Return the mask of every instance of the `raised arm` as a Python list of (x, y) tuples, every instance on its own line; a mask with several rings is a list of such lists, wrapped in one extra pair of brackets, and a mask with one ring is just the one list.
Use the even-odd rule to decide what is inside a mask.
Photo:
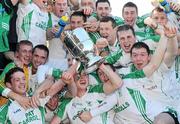
[(40, 104), (39, 98), (41, 93), (44, 91), (48, 90), (54, 83), (54, 80), (52, 76), (47, 76), (47, 78), (41, 83), (40, 87), (36, 90), (31, 99), (31, 105), (34, 107), (38, 107)]
[(64, 72), (61, 79), (60, 79), (54, 83), (48, 91), (48, 95), (51, 96), (55, 95), (57, 93), (62, 89), (63, 89), (63, 88), (67, 83), (68, 89), (67, 93), (69, 97), (73, 97), (76, 96), (77, 90), (76, 91), (76, 86), (74, 82), (74, 80), (72, 74), (68, 72)]
[(173, 29), (175, 28), (172, 28), (165, 26), (164, 31), (166, 33), (161, 33), (161, 37), (157, 47), (154, 54), (153, 54), (151, 59), (148, 65), (146, 65), (143, 69), (144, 72), (147, 77), (151, 76), (154, 71), (157, 70), (161, 63), (164, 57), (167, 46), (168, 39), (167, 36), (168, 38), (167, 32), (173, 36), (177, 35), (176, 34), (176, 30)]
[(110, 83), (104, 83), (103, 86), (104, 93), (109, 94), (113, 92), (122, 86), (123, 82), (122, 80), (117, 73), (114, 72), (110, 67), (103, 64), (98, 67), (108, 76)]
[(76, 67), (77, 69), (78, 63), (76, 62), (74, 63), (73, 63), (71, 67), (66, 71), (62, 73), (61, 79), (59, 79), (52, 85), (48, 91), (48, 95), (53, 96), (58, 92), (67, 84), (68, 88), (68, 92), (66, 92), (70, 94), (68, 95), (72, 97), (75, 96), (76, 96), (77, 91), (76, 89), (76, 85), (75, 85), (73, 76), (76, 72)]
[(165, 54), (164, 60), (163, 60), (167, 67), (170, 68), (174, 62), (175, 60), (175, 58), (178, 54), (178, 44), (176, 32), (176, 28), (171, 29), (173, 30), (174, 34), (171, 34), (167, 28), (167, 31), (165, 31), (165, 34), (168, 38), (167, 48)]
[(47, 95), (52, 97), (53, 96), (57, 93), (62, 89), (64, 89), (62, 88), (66, 85), (65, 84), (60, 78), (57, 82), (56, 80), (55, 82), (47, 91)]

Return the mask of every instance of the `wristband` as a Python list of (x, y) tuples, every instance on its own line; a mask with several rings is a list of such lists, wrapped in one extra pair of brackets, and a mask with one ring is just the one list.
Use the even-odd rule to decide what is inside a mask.
[(7, 97), (8, 97), (9, 92), (13, 91), (12, 90), (8, 88), (5, 88), (2, 93), (2, 96)]

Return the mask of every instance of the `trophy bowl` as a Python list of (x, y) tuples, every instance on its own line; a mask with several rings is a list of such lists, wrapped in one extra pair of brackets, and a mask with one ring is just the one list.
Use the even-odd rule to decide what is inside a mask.
[(77, 28), (71, 31), (64, 31), (65, 37), (64, 43), (67, 49), (72, 55), (73, 57), (77, 59), (84, 65), (85, 69), (86, 72), (89, 73), (97, 69), (99, 64), (102, 63), (103, 59), (102, 57), (95, 55), (94, 48), (94, 44), (88, 34), (85, 30), (84, 28)]

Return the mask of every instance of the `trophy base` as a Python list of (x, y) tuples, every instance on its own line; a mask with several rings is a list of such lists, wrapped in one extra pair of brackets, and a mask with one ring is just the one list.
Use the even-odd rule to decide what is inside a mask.
[(85, 70), (86, 73), (90, 73), (96, 70), (99, 66), (101, 64), (104, 62), (104, 58), (99, 57), (101, 58), (97, 59), (99, 60), (97, 61), (92, 65), (87, 67)]
[(96, 64), (92, 66), (87, 68), (86, 70), (85, 68), (85, 73), (89, 74), (90, 73), (94, 71), (98, 68), (98, 65)]
[(100, 56), (93, 55), (95, 54), (93, 53), (89, 53), (85, 56), (88, 58), (87, 68), (92, 66), (96, 63), (100, 61), (102, 59), (104, 59)]

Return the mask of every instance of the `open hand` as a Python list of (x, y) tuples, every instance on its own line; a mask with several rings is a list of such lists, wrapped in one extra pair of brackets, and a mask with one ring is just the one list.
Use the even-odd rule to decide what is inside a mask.
[(172, 27), (172, 26), (165, 25), (164, 28), (164, 33), (167, 38), (173, 38), (177, 35), (177, 31), (176, 27)]

